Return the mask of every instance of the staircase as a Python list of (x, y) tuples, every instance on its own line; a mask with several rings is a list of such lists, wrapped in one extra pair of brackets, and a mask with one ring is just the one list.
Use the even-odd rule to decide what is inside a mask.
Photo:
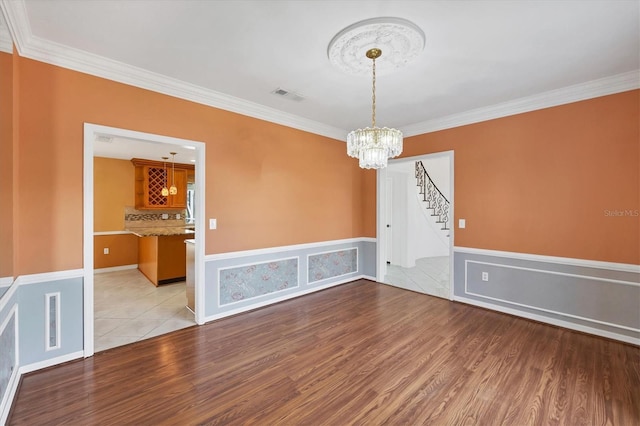
[(449, 226), (450, 220), (449, 216), (450, 208), (450, 203), (447, 199), (441, 192), (430, 177), (421, 161), (416, 161), (415, 166), (415, 174), (419, 191), (422, 196), (422, 201), (426, 202), (426, 208), (430, 210), (431, 216), (436, 217), (436, 223), (440, 224), (442, 230), (450, 230)]

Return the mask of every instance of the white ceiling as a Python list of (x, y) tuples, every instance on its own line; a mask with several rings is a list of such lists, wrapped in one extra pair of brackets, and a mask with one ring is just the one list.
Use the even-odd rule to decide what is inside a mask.
[[(308, 1), (99, 0), (0, 0), (9, 28), (22, 55), (152, 89), (344, 140), (347, 131), (371, 124), (371, 77), (347, 75), (332, 66), (327, 57), (327, 45), (340, 30), (363, 19), (387, 16), (405, 18), (416, 24), (426, 35), (426, 48), (409, 66), (377, 78), (377, 125), (399, 128), (409, 135), (452, 125), (526, 110), (579, 99), (579, 90), (608, 93), (637, 87), (640, 64), (640, 4), (639, 0), (473, 1)], [(277, 87), (302, 95), (305, 100), (295, 101), (272, 94)]]

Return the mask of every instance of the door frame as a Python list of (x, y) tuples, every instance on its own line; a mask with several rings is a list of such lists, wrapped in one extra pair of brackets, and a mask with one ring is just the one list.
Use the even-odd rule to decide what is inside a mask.
[[(387, 240), (386, 231), (387, 211), (386, 213), (388, 176), (387, 168), (377, 170), (376, 188), (377, 212), (376, 279), (379, 282), (383, 282), (387, 269), (386, 258), (387, 260)], [(449, 300), (453, 300), (454, 294), (454, 269), (453, 265), (454, 243), (454, 231), (455, 227), (454, 218), (454, 209), (455, 199), (454, 192), (455, 188), (454, 175), (454, 150), (445, 151), (402, 158), (394, 160), (389, 160), (389, 163), (404, 163), (413, 162), (428, 158), (446, 157), (449, 159), (450, 173), (450, 187), (451, 191), (450, 195), (451, 201), (450, 216), (449, 259)]]
[(195, 175), (196, 193), (195, 222), (195, 322), (199, 325), (204, 324), (205, 311), (204, 302), (204, 273), (205, 191), (205, 143), (196, 141), (171, 137), (88, 123), (84, 123), (83, 187), (83, 310), (84, 358), (94, 355), (94, 190), (94, 142), (98, 136), (120, 137), (130, 139), (134, 139), (150, 142), (194, 147), (196, 152)]

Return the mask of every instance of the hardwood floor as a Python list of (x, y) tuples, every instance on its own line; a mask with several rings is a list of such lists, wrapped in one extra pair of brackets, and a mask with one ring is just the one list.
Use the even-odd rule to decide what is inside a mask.
[(640, 348), (376, 283), (361, 280), (264, 308), (99, 353), (93, 357), (25, 375), (8, 422), (12, 424), (150, 424), (369, 425), (429, 424), (528, 425), (568, 424), (601, 425), (640, 425)]

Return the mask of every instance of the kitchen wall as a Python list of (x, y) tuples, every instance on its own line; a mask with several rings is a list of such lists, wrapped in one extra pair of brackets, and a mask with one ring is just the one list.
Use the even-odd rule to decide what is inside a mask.
[[(94, 269), (136, 265), (138, 261), (138, 237), (125, 232), (125, 207), (134, 205), (134, 165), (128, 160), (94, 157), (94, 230), (98, 235), (94, 236)], [(109, 248), (109, 254), (104, 255), (104, 248)]]

